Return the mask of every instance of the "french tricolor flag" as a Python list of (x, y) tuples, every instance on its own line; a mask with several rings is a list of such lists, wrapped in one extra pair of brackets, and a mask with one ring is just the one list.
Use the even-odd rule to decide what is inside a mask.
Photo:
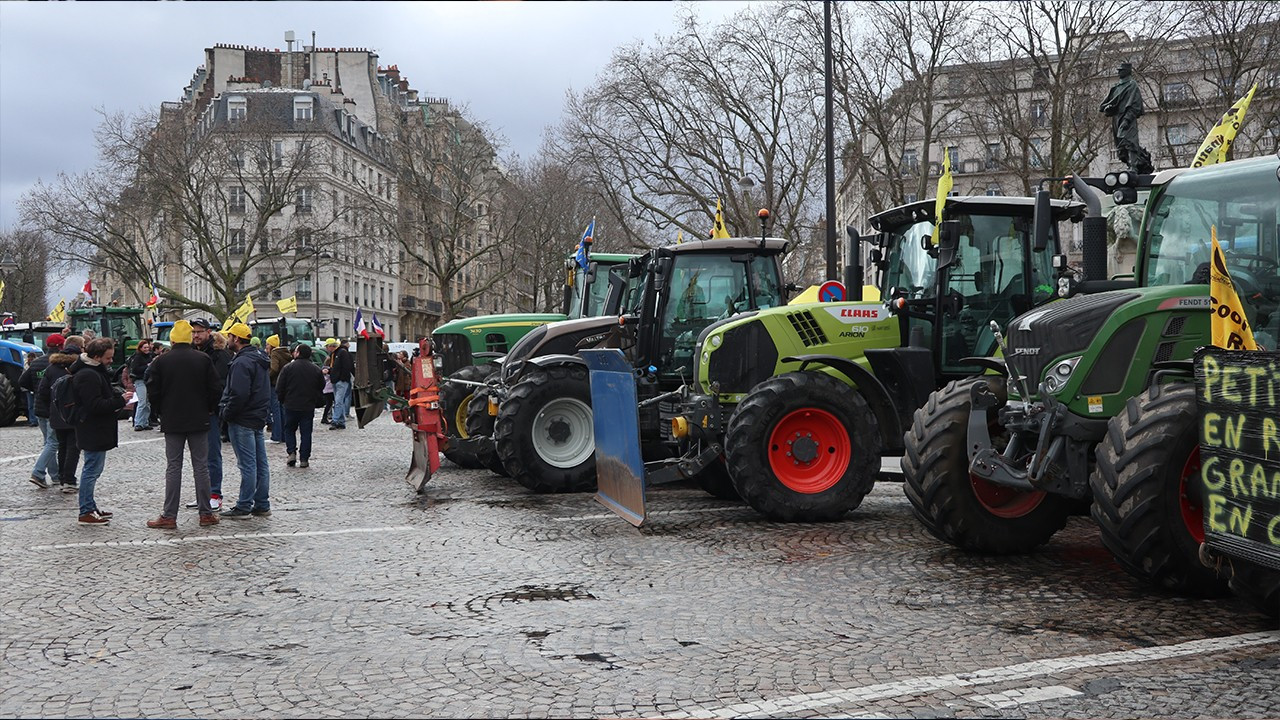
[(356, 335), (363, 338), (369, 338), (369, 334), (360, 309), (358, 307), (354, 321), (354, 330)]

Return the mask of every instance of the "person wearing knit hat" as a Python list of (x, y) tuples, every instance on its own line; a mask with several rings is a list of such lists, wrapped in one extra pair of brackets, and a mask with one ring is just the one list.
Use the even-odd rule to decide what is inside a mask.
[(79, 357), (85, 342), (81, 335), (65, 335), (62, 350), (50, 354), (49, 363), (37, 389), (37, 401), (48, 407), (50, 428), (55, 435), (57, 446), (56, 454), (58, 470), (57, 474), (63, 493), (74, 493), (78, 491), (76, 473), (80, 460), (80, 451), (76, 439), (74, 424), (51, 401), (52, 386), (61, 377), (69, 374), (69, 368)]
[(266, 338), (266, 343), (270, 363), (269, 372), (269, 378), (273, 391), (269, 399), (269, 426), (270, 436), (268, 442), (275, 444), (283, 443), (285, 439), (284, 428), (285, 419), (283, 409), (274, 390), (277, 380), (282, 369), (293, 360), (292, 353), (286, 348), (280, 347), (280, 336), (274, 334)]
[(45, 339), (45, 353), (33, 357), (18, 379), (17, 384), (20, 389), (26, 391), (33, 400), (31, 409), (43, 440), (43, 447), (30, 473), (30, 481), (42, 490), (52, 486), (52, 481), (58, 477), (58, 469), (56, 463), (58, 448), (56, 433), (49, 424), (49, 411), (47, 399), (42, 400), (38, 393), (39, 385), (49, 366), (52, 355), (61, 352), (64, 342), (64, 336), (55, 332)]
[(262, 342), (260, 338), (255, 335), (250, 340), (250, 344), (251, 346), (260, 348), (262, 346)]
[[(215, 525), (220, 521), (211, 504), (210, 468), (208, 458), (210, 435), (210, 417), (216, 412), (223, 385), (209, 355), (192, 346), (193, 334), (191, 324), (184, 320), (175, 322), (170, 332), (171, 351), (153, 360), (149, 369), (147, 382), (153, 405), (160, 410), (161, 428), (165, 441), (166, 464), (164, 503), (160, 516), (147, 522), (148, 527), (156, 529), (176, 529), (181, 492), (184, 447), (190, 455), (195, 482), (196, 505), (202, 526)], [(215, 435), (213, 442), (220, 441)]]

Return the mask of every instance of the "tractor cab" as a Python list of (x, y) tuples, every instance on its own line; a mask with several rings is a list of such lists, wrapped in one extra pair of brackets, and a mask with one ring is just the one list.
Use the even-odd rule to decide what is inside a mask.
[(116, 341), (115, 361), (112, 370), (118, 370), (136, 350), (139, 340), (144, 337), (142, 316), (143, 309), (138, 307), (92, 306), (78, 308), (68, 311), (66, 316), (74, 334), (82, 335), (85, 330), (93, 330), (97, 337), (111, 338)]

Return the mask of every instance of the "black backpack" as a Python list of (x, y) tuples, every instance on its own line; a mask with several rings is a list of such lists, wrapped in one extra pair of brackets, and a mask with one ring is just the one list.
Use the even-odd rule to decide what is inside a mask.
[(75, 396), (71, 381), (72, 375), (68, 373), (55, 380), (50, 390), (50, 415), (57, 413), (59, 419), (63, 425), (74, 425), (77, 421)]

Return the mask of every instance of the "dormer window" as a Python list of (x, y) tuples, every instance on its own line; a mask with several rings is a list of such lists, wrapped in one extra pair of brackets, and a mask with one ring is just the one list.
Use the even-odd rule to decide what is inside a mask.
[(314, 113), (313, 98), (309, 96), (294, 98), (294, 117), (295, 121), (312, 121)]
[(247, 101), (245, 97), (241, 96), (228, 97), (228, 121), (232, 122), (245, 120), (247, 116)]

